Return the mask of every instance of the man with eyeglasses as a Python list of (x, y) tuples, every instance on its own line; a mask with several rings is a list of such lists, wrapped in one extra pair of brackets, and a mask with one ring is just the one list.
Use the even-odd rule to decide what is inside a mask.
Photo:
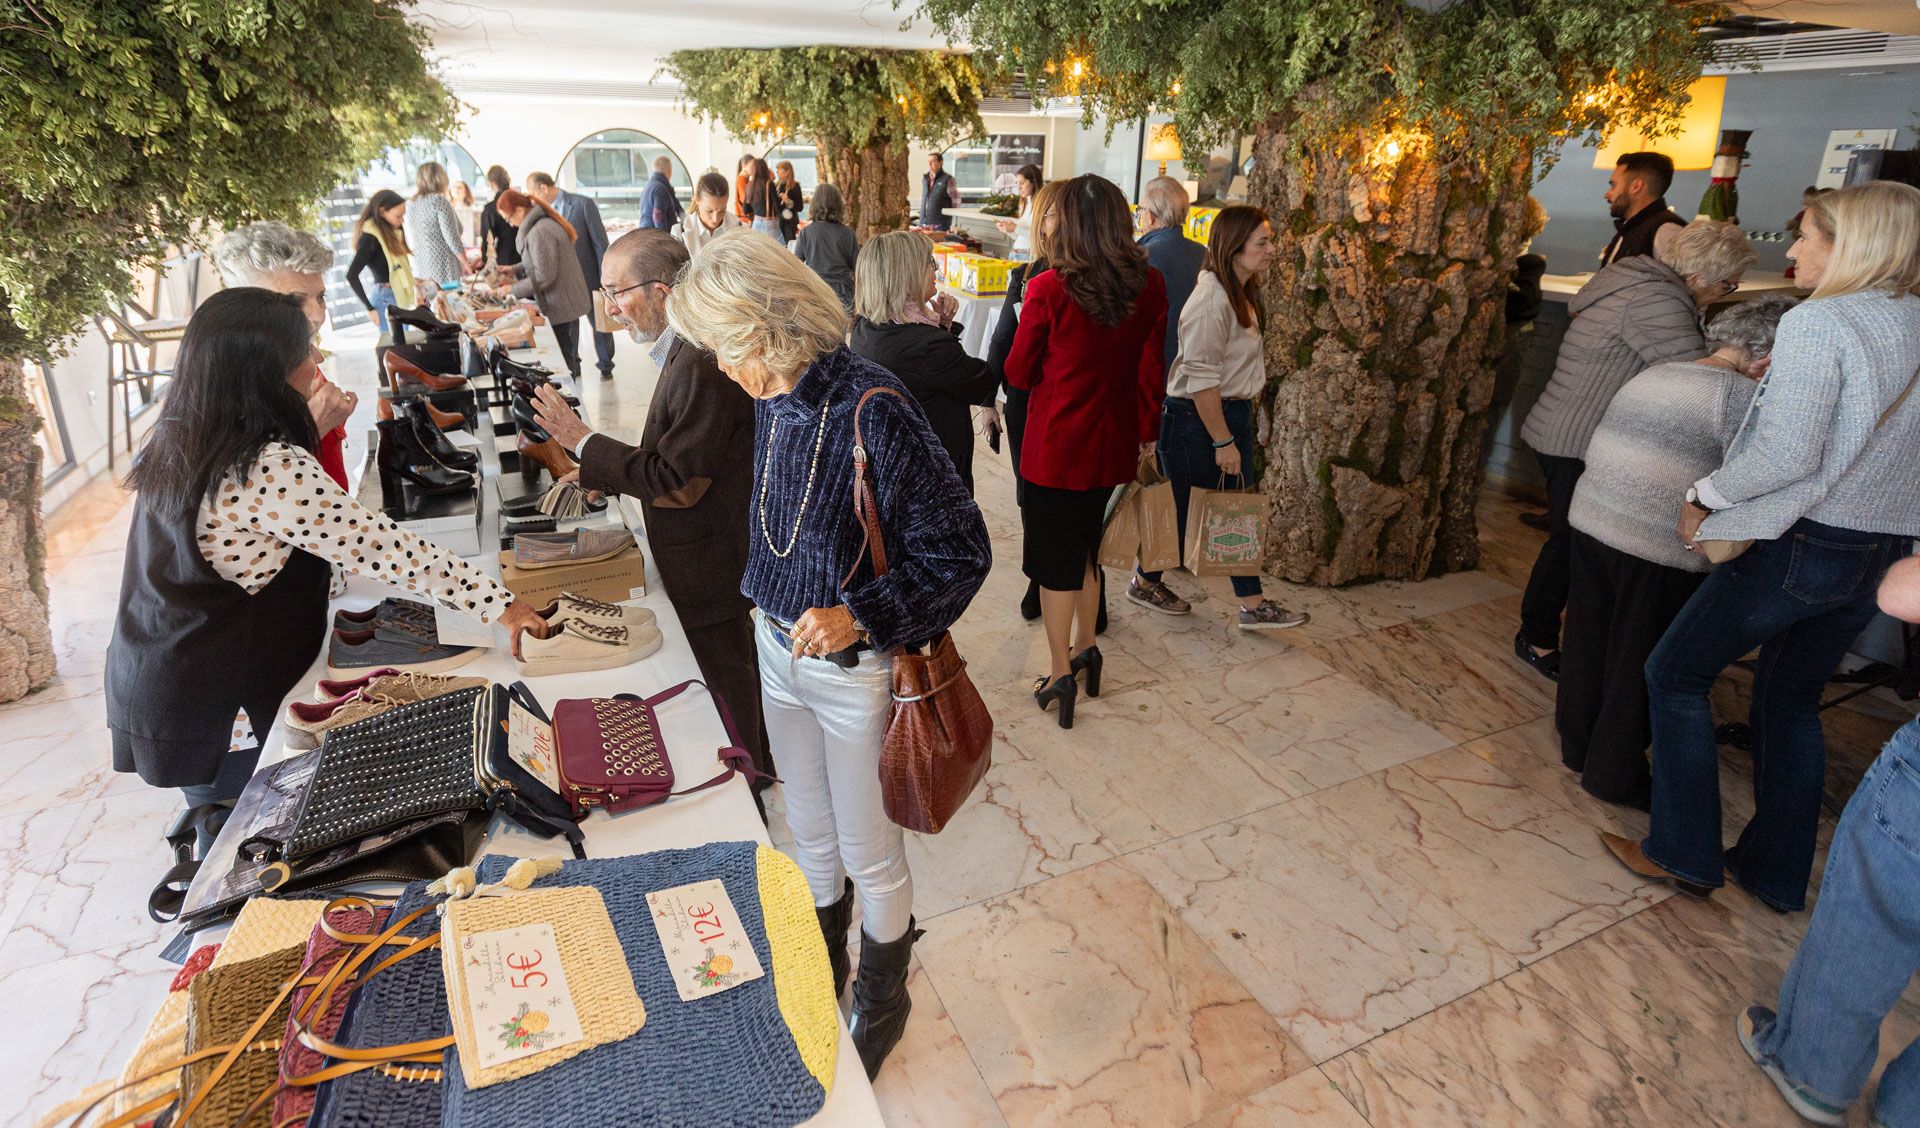
[(649, 355), (660, 371), (644, 430), (637, 447), (588, 428), (551, 384), (539, 388), (536, 405), (537, 422), (578, 459), (577, 482), (588, 490), (634, 497), (641, 503), (648, 539), (659, 572), (705, 681), (729, 706), (756, 767), (767, 776), (774, 774), (762, 721), (758, 662), (749, 602), (739, 590), (746, 567), (756, 414), (752, 398), (721, 371), (713, 354), (675, 335), (667, 323), (666, 304), (677, 276), (690, 259), (686, 247), (666, 230), (638, 229), (612, 242), (603, 260), (600, 278), (610, 312), (640, 343), (653, 343)]

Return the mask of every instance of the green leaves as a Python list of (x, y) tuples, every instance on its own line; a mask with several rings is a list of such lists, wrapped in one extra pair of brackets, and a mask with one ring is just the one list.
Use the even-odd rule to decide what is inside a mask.
[(426, 30), (406, 20), (407, 0), (0, 0), (0, 190), (0, 356), (53, 352), (96, 311), (130, 287), (135, 264), (191, 239), (208, 224), (229, 226), (265, 217), (300, 219), (320, 197), (394, 143), (420, 136), (441, 136), (453, 126), (458, 104), (426, 67)]

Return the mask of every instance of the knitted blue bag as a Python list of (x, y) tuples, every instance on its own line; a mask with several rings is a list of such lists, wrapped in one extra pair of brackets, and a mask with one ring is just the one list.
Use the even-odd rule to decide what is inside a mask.
[[(452, 1036), (442, 964), (434, 950), (398, 962), (370, 978), (350, 994), (336, 1042), (356, 1048), (381, 1047)], [(379, 1069), (365, 1069), (319, 1084), (314, 1109), (307, 1123), (312, 1128), (434, 1128), (442, 1121), (443, 1084), (427, 1080), (401, 1080)], [(394, 920), (440, 899), (426, 895), (424, 882), (408, 885), (392, 911)], [(439, 927), (438, 917), (429, 913), (404, 930), (407, 936), (427, 936)]]
[[(591, 886), (601, 893), (646, 1010), (645, 1026), (635, 1035), (599, 1046), (527, 1077), (468, 1090), (454, 1048), (446, 1051), (443, 1124), (448, 1126), (642, 1124), (655, 1128), (724, 1124), (738, 1128), (772, 1128), (803, 1123), (821, 1110), (833, 1075), (839, 1028), (825, 952), (804, 880), (789, 858), (749, 841), (625, 857), (569, 861), (533, 887)], [(722, 881), (767, 975), (690, 1003), (680, 999), (653, 923), (647, 893), (711, 878)], [(481, 882), (498, 882), (513, 859), (489, 856), (477, 866)], [(444, 1020), (445, 997), (436, 1001)]]

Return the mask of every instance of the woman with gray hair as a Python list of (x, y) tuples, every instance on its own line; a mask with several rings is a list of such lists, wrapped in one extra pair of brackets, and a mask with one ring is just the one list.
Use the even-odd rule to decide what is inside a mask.
[(1755, 394), (1756, 382), (1770, 362), (1775, 330), (1795, 299), (1778, 297), (1737, 304), (1716, 317), (1706, 330), (1707, 357), (1656, 365), (1628, 381), (1608, 405), (1586, 448), (1586, 466), (1569, 505), (1571, 572), (1556, 708), (1563, 764), (1580, 774), (1584, 789), (1602, 799), (1646, 810), (1650, 802), (1651, 778), (1646, 753), (1651, 737), (1644, 665), (1667, 628), (1704, 579), (1709, 564), (1672, 535), (1685, 487), (1718, 467)]
[(920, 404), (933, 431), (971, 495), (973, 491), (972, 461), (974, 444), (971, 408), (991, 402), (996, 390), (997, 376), (985, 360), (967, 354), (958, 339), (962, 325), (953, 319), (958, 305), (951, 296), (938, 294), (931, 239), (916, 231), (877, 234), (860, 252), (856, 268), (855, 319), (849, 343), (852, 351), (887, 368), (905, 384)]
[(449, 179), (445, 168), (437, 162), (426, 162), (418, 167), (415, 193), (404, 216), (407, 240), (413, 249), (415, 273), (420, 282), (423, 303), (438, 283), (458, 283), (467, 272), (461, 223), (448, 194)]
[[(888, 371), (845, 348), (846, 316), (831, 288), (774, 240), (741, 229), (718, 236), (693, 257), (667, 299), (667, 318), (675, 333), (714, 353), (718, 366), (756, 400), (754, 511), (742, 591), (762, 611), (756, 634), (766, 730), (781, 779), (798, 862), (812, 889), (838, 992), (848, 973), (847, 937), (856, 890), (862, 910), (863, 937), (849, 1029), (870, 1077), (899, 1038), (911, 1007), (905, 984), (916, 930), (903, 830), (885, 814), (878, 767), (892, 704), (891, 653), (925, 645), (952, 627), (978, 590), (992, 565), (989, 537), (981, 515), (907, 390)], [(852, 495), (856, 433), (865, 454), (881, 543), (869, 546)], [(875, 559), (892, 563), (876, 575)]]
[(855, 233), (843, 223), (844, 207), (842, 195), (834, 185), (823, 183), (817, 186), (808, 208), (809, 223), (800, 230), (792, 245), (793, 252), (832, 288), (848, 312), (854, 309), (854, 273), (859, 247)]
[(1562, 614), (1568, 601), (1570, 528), (1566, 515), (1583, 469), (1588, 442), (1615, 394), (1631, 377), (1656, 364), (1699, 357), (1706, 352), (1700, 324), (1704, 309), (1731, 294), (1756, 256), (1742, 231), (1734, 225), (1702, 221), (1687, 226), (1656, 255), (1619, 258), (1595, 274), (1568, 303), (1573, 320), (1563, 339), (1552, 375), (1522, 427), (1522, 438), (1537, 454), (1546, 484), (1549, 533), (1530, 574), (1521, 608), (1521, 627), (1515, 639), (1515, 655), (1549, 678), (1557, 677)]

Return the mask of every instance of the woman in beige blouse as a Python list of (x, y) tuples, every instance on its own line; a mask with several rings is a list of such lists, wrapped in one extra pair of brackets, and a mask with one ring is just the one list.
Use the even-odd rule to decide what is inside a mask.
[[(1214, 220), (1202, 270), (1181, 315), (1178, 330), (1179, 351), (1169, 372), (1158, 449), (1161, 471), (1172, 482), (1183, 546), (1185, 542), (1189, 494), (1192, 489), (1244, 489), (1253, 481), (1253, 402), (1266, 386), (1259, 283), (1273, 255), (1272, 233), (1266, 214), (1256, 207), (1234, 206), (1223, 209)], [(1300, 626), (1309, 620), (1305, 613), (1290, 611), (1264, 597), (1259, 574), (1231, 577), (1233, 592), (1239, 601), (1237, 625), (1246, 631), (1268, 631)], [(1140, 572), (1135, 583), (1149, 590), (1158, 589), (1163, 574)]]

